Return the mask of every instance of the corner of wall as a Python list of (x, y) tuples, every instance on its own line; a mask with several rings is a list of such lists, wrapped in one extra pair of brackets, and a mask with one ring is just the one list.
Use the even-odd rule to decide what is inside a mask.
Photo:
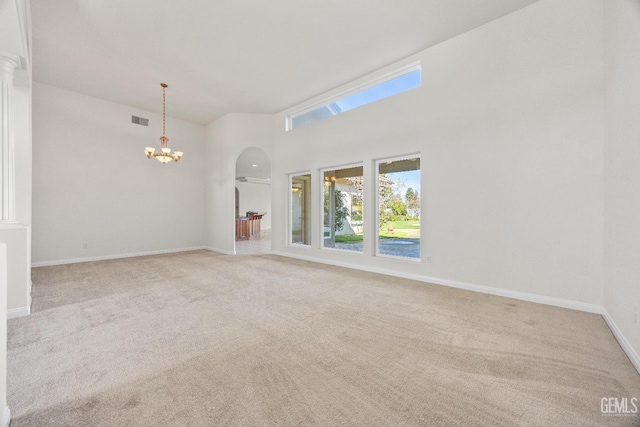
[(637, 190), (640, 186), (640, 151), (637, 142), (640, 138), (640, 122), (636, 119), (640, 113), (640, 100), (637, 95), (640, 91), (640, 57), (636, 54), (640, 49), (640, 2), (632, 0), (620, 0), (613, 2), (603, 2), (604, 126), (604, 187), (603, 191), (604, 217), (603, 223), (604, 233), (603, 256), (604, 264), (603, 303), (607, 313), (605, 319), (634, 364), (639, 369), (638, 354), (640, 350), (640, 288), (638, 284), (640, 277), (640, 265), (637, 261), (637, 255), (640, 251), (640, 194)]

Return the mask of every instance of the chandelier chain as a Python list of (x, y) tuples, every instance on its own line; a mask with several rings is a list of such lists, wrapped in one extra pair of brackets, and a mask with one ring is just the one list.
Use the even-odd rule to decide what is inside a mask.
[(162, 133), (164, 137), (165, 135), (165, 123), (166, 99), (166, 88), (167, 86), (163, 84), (162, 86), (163, 88), (163, 126)]

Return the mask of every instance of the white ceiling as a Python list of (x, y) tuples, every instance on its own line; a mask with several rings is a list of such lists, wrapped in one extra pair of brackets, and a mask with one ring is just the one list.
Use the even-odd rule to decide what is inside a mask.
[(206, 125), (226, 113), (275, 113), (412, 54), (533, 3), (538, 0), (182, 0), (114, 0), (102, 1), (68, 0), (63, 1), (31, 0), (33, 35), (33, 73), (36, 81), (154, 112), (161, 111), (161, 82), (167, 82), (167, 115)]
[(239, 156), (236, 162), (236, 178), (254, 178), (266, 180), (270, 178), (270, 162), (267, 154), (261, 149), (255, 147), (251, 147), (244, 150)]

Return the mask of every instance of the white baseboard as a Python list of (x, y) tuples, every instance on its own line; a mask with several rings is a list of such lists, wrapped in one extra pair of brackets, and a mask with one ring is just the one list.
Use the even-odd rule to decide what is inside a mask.
[(447, 286), (482, 293), (505, 297), (552, 306), (599, 314), (603, 317), (618, 342), (636, 369), (640, 374), (640, 359), (636, 352), (624, 336), (604, 307), (599, 305), (517, 291), (503, 289), (474, 284), (407, 273), (394, 270), (389, 270), (329, 260), (277, 251), (273, 251), (272, 254), (293, 258), (371, 272), (405, 278), (434, 284)]
[(32, 263), (32, 267), (40, 267), (58, 265), (78, 263), (87, 262), (108, 260), (126, 258), (173, 253), (198, 250), (209, 249), (203, 246), (199, 246), (197, 247), (193, 247), (161, 250), (122, 254), (102, 256), (60, 260), (36, 262)]
[(316, 257), (304, 256), (277, 251), (273, 251), (272, 254), (343, 267), (398, 277), (466, 290), (521, 300), (583, 311), (588, 312), (601, 314), (603, 310), (602, 306), (570, 300), (533, 294), (469, 283), (408, 273), (396, 270), (390, 270), (374, 267), (355, 265), (350, 263), (314, 258)]
[(210, 251), (219, 253), (227, 255), (235, 255), (235, 251), (230, 251), (217, 248), (209, 247), (202, 248)]
[(7, 310), (7, 319), (11, 319), (20, 317), (24, 317), (30, 315), (30, 306), (26, 306), (28, 307), (22, 307), (10, 309)]
[[(390, 270), (330, 260), (278, 251), (270, 251), (271, 254), (314, 262), (332, 265), (387, 275), (477, 292), (553, 306), (598, 314), (602, 315), (608, 326), (636, 369), (640, 374), (640, 358), (603, 306), (559, 298), (528, 293), (439, 278), (407, 273), (395, 270)], [(235, 255), (235, 252), (217, 248), (201, 246), (197, 247), (175, 249), (95, 257), (33, 263), (31, 267), (37, 267), (95, 261), (173, 253), (203, 249), (228, 255)], [(21, 308), (7, 310), (7, 319), (30, 315), (30, 306)]]
[(587, 312), (601, 314), (604, 307), (594, 304), (586, 303), (565, 299), (534, 294), (479, 285), (449, 280), (430, 277), (417, 277), (414, 279), (436, 284), (472, 291), (515, 299), (547, 305)]
[(8, 406), (6, 406), (3, 411), (2, 418), (0, 421), (0, 427), (9, 427), (10, 423), (10, 419), (11, 415), (10, 414), (10, 410)]
[[(32, 283), (31, 279), (28, 283), (28, 307), (22, 307), (10, 309), (7, 310), (7, 319), (11, 319), (16, 318), (29, 316), (31, 312), (32, 299), (31, 295)], [(0, 424), (0, 427), (2, 427), (2, 424)]]
[(636, 352), (628, 341), (624, 336), (616, 324), (613, 319), (605, 309), (603, 309), (602, 316), (612, 332), (614, 336), (638, 372), (640, 373), (640, 358)]

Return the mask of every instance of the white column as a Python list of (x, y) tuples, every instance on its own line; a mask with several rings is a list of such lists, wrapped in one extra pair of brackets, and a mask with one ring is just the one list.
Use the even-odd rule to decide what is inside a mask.
[(0, 51), (0, 163), (0, 199), (1, 205), (0, 220), (0, 224), (6, 224), (17, 223), (15, 211), (15, 159), (13, 117), (13, 77), (14, 71), (18, 64), (17, 58), (4, 54)]

